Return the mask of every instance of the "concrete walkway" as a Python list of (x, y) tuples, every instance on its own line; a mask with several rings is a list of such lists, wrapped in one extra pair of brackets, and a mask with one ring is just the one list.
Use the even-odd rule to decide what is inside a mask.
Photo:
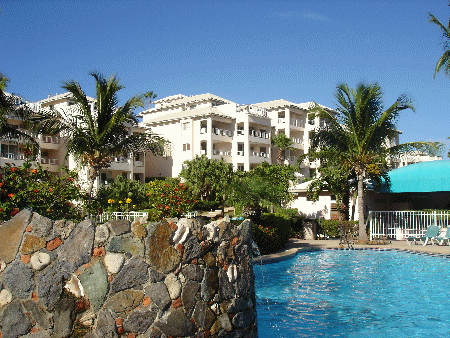
[[(339, 245), (339, 239), (321, 240), (312, 240), (290, 239), (286, 245), (285, 249), (273, 254), (260, 256), (263, 264), (272, 263), (289, 259), (297, 255), (298, 252), (303, 251), (326, 249), (347, 249), (348, 245)], [(354, 244), (353, 248), (357, 250), (366, 248), (375, 249), (394, 249), (399, 250), (420, 252), (429, 254), (450, 255), (450, 246), (446, 245), (441, 245), (443, 246), (429, 244), (425, 246), (421, 245), (410, 245), (404, 240), (400, 241), (392, 240), (390, 244), (378, 245), (368, 245)], [(260, 261), (259, 257), (254, 258), (255, 263), (259, 263)]]

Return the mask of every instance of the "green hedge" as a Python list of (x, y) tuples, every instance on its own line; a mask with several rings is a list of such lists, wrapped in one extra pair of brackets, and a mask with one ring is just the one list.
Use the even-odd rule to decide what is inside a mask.
[(252, 219), (253, 227), (253, 238), (257, 245), (261, 254), (267, 254), (275, 252), (282, 249), (293, 233), (292, 228), (293, 222), (291, 218), (280, 214), (264, 214), (260, 217)]
[(320, 233), (326, 235), (330, 237), (339, 237), (340, 235), (340, 230), (341, 226), (345, 226), (347, 228), (356, 224), (358, 224), (358, 221), (350, 221), (328, 220), (321, 220), (320, 223)]

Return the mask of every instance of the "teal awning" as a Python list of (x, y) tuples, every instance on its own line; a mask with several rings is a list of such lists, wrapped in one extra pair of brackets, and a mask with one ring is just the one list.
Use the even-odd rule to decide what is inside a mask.
[(417, 163), (413, 164), (393, 170), (388, 173), (391, 182), (390, 191), (382, 188), (383, 192), (401, 193), (408, 192), (429, 192), (450, 191), (450, 161), (438, 160), (434, 161)]

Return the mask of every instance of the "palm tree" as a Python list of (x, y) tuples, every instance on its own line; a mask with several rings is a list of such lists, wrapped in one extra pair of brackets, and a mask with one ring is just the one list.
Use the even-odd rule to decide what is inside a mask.
[(53, 134), (60, 133), (65, 136), (67, 151), (67, 156), (72, 155), (83, 166), (88, 167), (88, 185), (89, 205), (92, 195), (93, 185), (101, 169), (109, 167), (113, 157), (128, 152), (149, 150), (156, 154), (162, 154), (165, 142), (162, 138), (150, 133), (129, 133), (130, 129), (139, 123), (133, 112), (136, 107), (143, 107), (143, 96), (137, 95), (127, 100), (123, 106), (119, 106), (117, 92), (124, 87), (119, 83), (119, 79), (114, 75), (107, 79), (99, 73), (93, 72), (89, 74), (94, 77), (96, 82), (96, 103), (92, 109), (90, 102), (77, 81), (64, 82), (62, 87), (70, 92), (76, 105), (73, 111), (65, 111), (50, 110), (46, 129)]
[(445, 39), (444, 44), (444, 52), (436, 65), (435, 70), (434, 76), (444, 68), (444, 72), (447, 76), (450, 72), (450, 19), (446, 28), (435, 16), (430, 13), (428, 13), (429, 22), (434, 24), (439, 27), (442, 33), (443, 38)]
[(0, 73), (0, 138), (10, 140), (17, 142), (21, 139), (25, 140), (27, 147), (32, 148), (36, 151), (39, 147), (39, 146), (33, 136), (33, 133), (28, 133), (18, 129), (7, 121), (12, 118), (20, 120), (25, 129), (31, 131), (29, 132), (37, 131), (39, 123), (42, 117), (39, 113), (35, 112), (17, 95), (9, 94), (4, 91), (8, 84), (9, 80), (7, 77)]
[(307, 156), (313, 159), (321, 158), (326, 159), (328, 154), (338, 154), (345, 173), (355, 175), (357, 184), (359, 229), (359, 241), (367, 241), (367, 237), (364, 220), (364, 179), (369, 177), (376, 180), (381, 178), (387, 169), (390, 156), (397, 155), (404, 152), (419, 151), (434, 154), (441, 150), (442, 144), (434, 142), (414, 142), (391, 146), (389, 141), (394, 139), (397, 134), (396, 123), (400, 112), (407, 109), (415, 110), (410, 99), (404, 95), (399, 96), (395, 103), (385, 110), (382, 101), (382, 92), (378, 83), (367, 84), (359, 84), (355, 89), (350, 88), (344, 83), (337, 86), (335, 97), (337, 101), (337, 113), (327, 110), (316, 104), (313, 110), (325, 121), (324, 125), (315, 130), (312, 136), (311, 149)]
[(148, 103), (148, 107), (150, 110), (150, 107), (152, 100), (156, 98), (158, 96), (152, 92), (154, 91), (147, 91), (147, 92), (143, 94), (143, 96), (144, 98), (149, 100)]
[(278, 164), (282, 164), (282, 160), (283, 152), (287, 152), (285, 151), (288, 150), (293, 149), (292, 144), (293, 146), (293, 141), (289, 138), (283, 133), (279, 133), (279, 134), (273, 136), (271, 141), (274, 146), (278, 148), (278, 153), (277, 162)]

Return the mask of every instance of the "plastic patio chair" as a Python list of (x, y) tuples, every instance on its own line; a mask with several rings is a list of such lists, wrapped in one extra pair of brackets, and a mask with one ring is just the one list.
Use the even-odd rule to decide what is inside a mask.
[(439, 226), (435, 225), (430, 225), (427, 229), (424, 235), (423, 236), (415, 237), (407, 237), (406, 240), (410, 246), (412, 241), (415, 245), (416, 244), (419, 239), (423, 244), (423, 246), (427, 245), (428, 241), (429, 241), (433, 244), (434, 244), (433, 240), (438, 236), (440, 230)]
[(446, 233), (442, 236), (438, 236), (433, 239), (437, 242), (439, 242), (439, 245), (443, 245), (446, 240), (447, 242), (447, 244), (450, 245), (450, 226), (448, 226), (446, 230)]

